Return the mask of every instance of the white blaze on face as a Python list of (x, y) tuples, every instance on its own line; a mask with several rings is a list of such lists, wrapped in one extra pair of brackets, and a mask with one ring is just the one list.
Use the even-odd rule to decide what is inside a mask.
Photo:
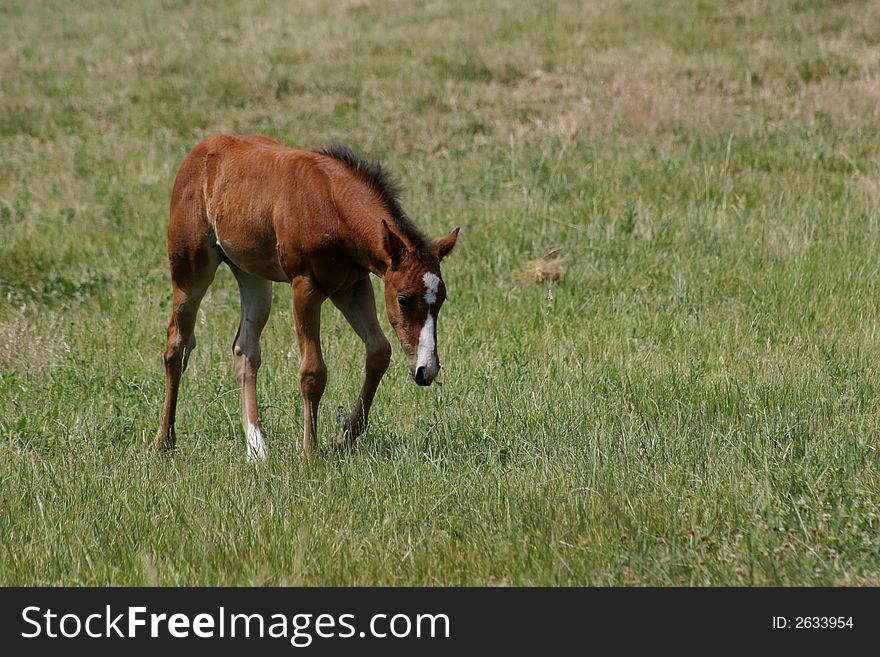
[(429, 307), (429, 312), (420, 333), (416, 364), (416, 371), (420, 367), (424, 367), (428, 375), (432, 378), (436, 375), (438, 370), (435, 337), (435, 321), (432, 306), (437, 302), (437, 294), (440, 278), (435, 274), (428, 272), (423, 277), (425, 288), (424, 298)]
[(260, 430), (255, 426), (248, 421), (246, 433), (248, 445), (247, 455), (248, 461), (262, 461), (267, 459), (268, 455), (267, 448)]
[(423, 281), (425, 285), (426, 291), (424, 298), (427, 304), (431, 306), (436, 303), (437, 298), (437, 294), (440, 278), (436, 275), (430, 272), (426, 272), (423, 277)]
[(434, 336), (434, 326), (435, 324), (433, 314), (429, 312), (420, 333), (419, 343), (417, 353), (416, 369), (423, 366), (429, 374), (436, 375), (437, 367), (436, 360), (436, 348)]

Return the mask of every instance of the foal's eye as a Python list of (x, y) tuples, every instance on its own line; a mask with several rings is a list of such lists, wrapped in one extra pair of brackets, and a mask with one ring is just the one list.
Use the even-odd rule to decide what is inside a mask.
[(407, 308), (412, 306), (414, 301), (414, 297), (410, 295), (406, 295), (400, 294), (397, 298), (399, 304), (401, 308)]

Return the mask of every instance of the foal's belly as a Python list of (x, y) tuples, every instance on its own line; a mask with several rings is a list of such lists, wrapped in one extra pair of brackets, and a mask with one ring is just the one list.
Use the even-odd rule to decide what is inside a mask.
[(289, 281), (281, 266), (276, 248), (274, 230), (269, 234), (261, 234), (262, 231), (229, 231), (220, 226), (215, 226), (215, 232), (218, 246), (232, 263), (239, 268), (255, 276), (278, 282)]
[(221, 248), (227, 256), (230, 261), (239, 268), (255, 276), (277, 282), (288, 282), (288, 278), (283, 271), (277, 258), (260, 258), (254, 257), (254, 254), (248, 253), (240, 255), (233, 249), (229, 249), (221, 243)]

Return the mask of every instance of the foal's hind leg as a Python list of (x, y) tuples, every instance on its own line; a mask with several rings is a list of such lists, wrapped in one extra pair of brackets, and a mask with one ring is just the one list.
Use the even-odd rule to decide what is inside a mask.
[(340, 447), (353, 440), (363, 432), (376, 391), (381, 380), (388, 368), (391, 356), (391, 346), (383, 332), (377, 318), (373, 289), (368, 277), (355, 284), (351, 290), (331, 297), (332, 301), (341, 311), (357, 334), (364, 342), (366, 351), (365, 378), (359, 395), (350, 414), (344, 424), (342, 434), (336, 437), (333, 442), (334, 446)]
[(272, 300), (272, 285), (270, 281), (253, 276), (233, 266), (232, 270), (238, 283), (241, 302), (241, 320), (233, 347), (236, 375), (241, 387), (242, 420), (247, 440), (247, 458), (253, 461), (266, 459), (268, 454), (260, 427), (256, 390), (256, 376), (261, 363), (260, 335), (269, 317)]
[(160, 450), (172, 449), (175, 445), (175, 415), (181, 377), (187, 366), (189, 357), (196, 344), (194, 328), (199, 305), (214, 277), (220, 258), (215, 249), (207, 246), (183, 258), (178, 250), (176, 258), (172, 255), (172, 314), (168, 327), (164, 359), (166, 370), (166, 391), (161, 423), (156, 439), (156, 447)]

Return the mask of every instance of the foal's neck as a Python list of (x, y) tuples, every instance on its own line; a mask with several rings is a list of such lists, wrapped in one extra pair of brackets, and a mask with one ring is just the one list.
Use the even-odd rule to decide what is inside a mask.
[[(382, 235), (381, 217), (377, 222), (379, 227), (375, 226), (372, 217), (368, 224), (356, 232), (358, 243), (354, 246), (359, 255), (356, 259), (359, 264), (379, 278), (383, 280), (389, 269), (389, 265), (387, 261), (388, 256), (386, 252)], [(391, 221), (389, 216), (385, 221)]]

